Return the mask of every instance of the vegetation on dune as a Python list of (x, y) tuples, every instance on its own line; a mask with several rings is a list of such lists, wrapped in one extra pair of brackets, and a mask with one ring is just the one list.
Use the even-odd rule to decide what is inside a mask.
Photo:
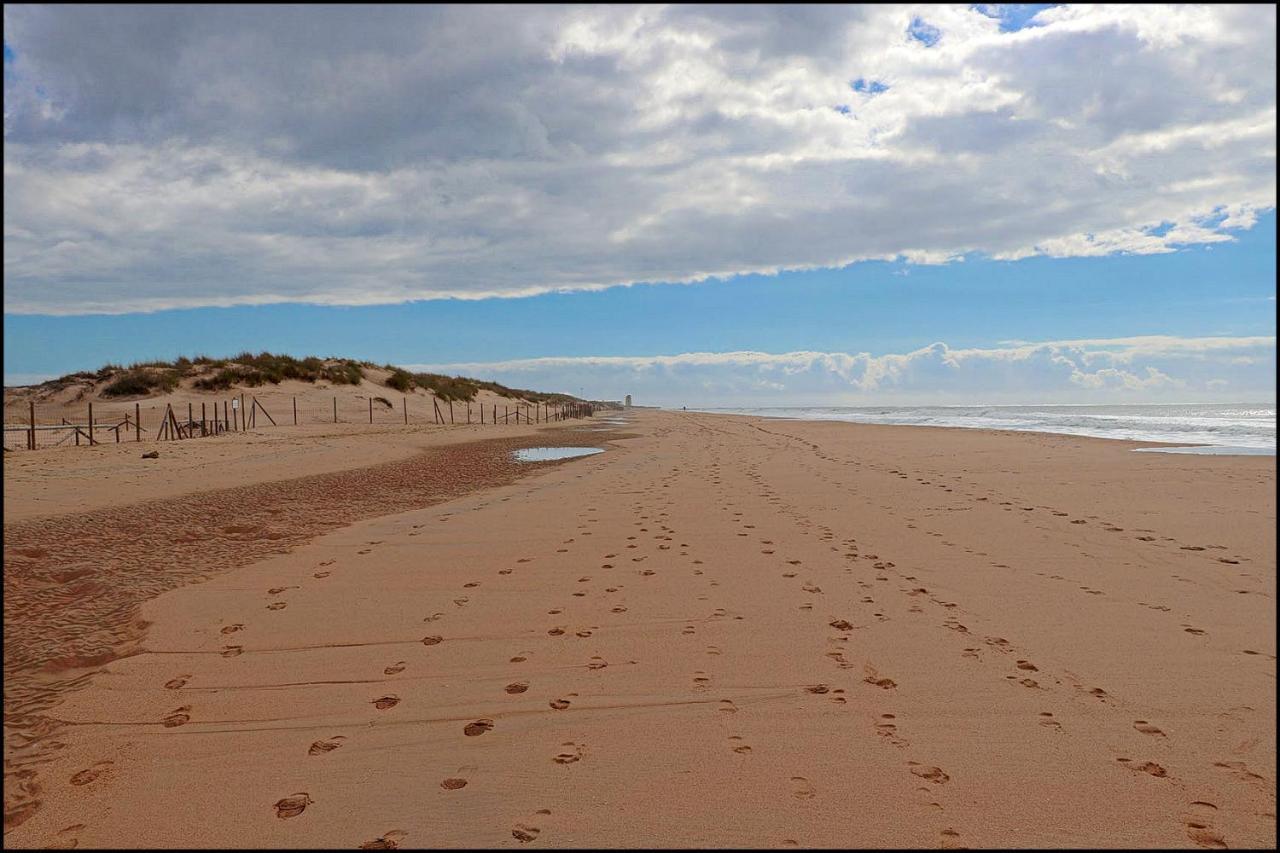
[(175, 370), (167, 369), (157, 369), (149, 367), (132, 367), (119, 373), (100, 391), (104, 397), (112, 397), (142, 395), (150, 394), (154, 391), (167, 392), (177, 387), (180, 378)]
[(386, 386), (403, 393), (409, 393), (415, 386), (413, 375), (399, 368), (395, 368), (392, 373), (384, 382)]
[(415, 388), (421, 388), (443, 401), (473, 401), (479, 391), (486, 390), (498, 395), (533, 403), (551, 403), (575, 401), (577, 398), (562, 393), (546, 393), (508, 387), (495, 382), (478, 380), (463, 377), (424, 372), (412, 373), (390, 364), (383, 367), (392, 373), (383, 381), (386, 386), (403, 393), (409, 393)]
[(36, 386), (45, 391), (57, 391), (72, 385), (90, 387), (101, 385), (101, 394), (108, 397), (139, 396), (174, 391), (184, 379), (189, 379), (192, 387), (202, 391), (226, 391), (238, 386), (255, 387), (291, 380), (312, 383), (323, 381), (336, 385), (358, 385), (365, 377), (365, 368), (389, 371), (382, 384), (406, 395), (419, 388), (443, 401), (472, 401), (482, 389), (512, 399), (535, 403), (560, 403), (577, 401), (572, 395), (511, 388), (495, 382), (426, 372), (411, 372), (393, 365), (379, 365), (348, 359), (308, 357), (302, 359), (265, 352), (244, 352), (228, 358), (214, 358), (204, 355), (178, 358), (171, 362), (156, 360), (134, 363), (127, 367), (110, 363), (95, 371), (83, 371), (66, 375)]

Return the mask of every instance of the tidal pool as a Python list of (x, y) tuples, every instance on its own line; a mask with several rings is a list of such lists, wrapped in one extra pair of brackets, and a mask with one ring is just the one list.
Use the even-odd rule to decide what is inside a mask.
[(535, 447), (512, 451), (517, 461), (526, 462), (532, 462), (551, 461), (597, 454), (603, 452), (602, 448), (582, 447)]

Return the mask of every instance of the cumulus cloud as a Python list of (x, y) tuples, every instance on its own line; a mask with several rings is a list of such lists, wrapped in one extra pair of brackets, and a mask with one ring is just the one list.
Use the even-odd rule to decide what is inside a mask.
[(516, 387), (553, 388), (598, 399), (618, 399), (632, 393), (637, 403), (664, 405), (795, 405), (1034, 403), (1255, 402), (1275, 400), (1276, 342), (1275, 336), (1186, 338), (1149, 336), (1128, 338), (1009, 343), (996, 348), (955, 349), (941, 342), (907, 353), (794, 352), (778, 354), (755, 352), (699, 353), (654, 356), (554, 357), (487, 363), (409, 365), (410, 369), (461, 374), (498, 381)]
[(5, 298), (6, 312), (83, 313), (290, 301), (359, 305), (439, 297), (482, 298), (844, 265), (874, 257), (943, 264), (972, 253), (1004, 258), (1162, 252), (1225, 240), (1275, 205), (1275, 10), (1273, 6), (1060, 7), (1044, 10), (1025, 28), (1007, 32), (998, 10), (966, 6), (595, 7), (87, 6), (8, 5), (5, 9)]

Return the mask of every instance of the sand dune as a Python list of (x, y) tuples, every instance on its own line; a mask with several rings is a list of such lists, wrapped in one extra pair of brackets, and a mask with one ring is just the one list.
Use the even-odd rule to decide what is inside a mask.
[[(29, 606), (6, 613), (6, 676), (11, 646), (28, 669), (67, 650), (26, 637), (32, 626), (59, 635), (142, 604), (126, 632), (71, 651), (81, 684), (59, 686), (37, 715), (47, 727), (27, 800), (40, 800), (5, 836), (8, 846), (786, 846), (1269, 846), (1275, 844), (1275, 459), (1130, 454), (1130, 444), (1055, 436), (773, 421), (689, 413), (635, 412), (625, 435), (552, 428), (553, 443), (609, 444), (605, 454), (516, 470), (495, 445), (460, 445), (414, 462), (192, 497), (168, 511), (109, 506), (81, 518), (43, 519), (5, 528), (6, 588), (17, 583)], [(199, 570), (176, 570), (188, 548), (207, 557)], [(253, 519), (241, 530), (222, 506), (234, 505)], [(100, 665), (96, 648), (137, 652)], [(452, 476), (429, 469), (448, 457)]]

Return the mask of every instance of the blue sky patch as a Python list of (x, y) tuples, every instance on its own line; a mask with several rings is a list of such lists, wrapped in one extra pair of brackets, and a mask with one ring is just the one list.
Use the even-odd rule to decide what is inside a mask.
[(913, 19), (907, 31), (911, 38), (922, 43), (927, 47), (931, 47), (937, 44), (942, 35), (941, 30), (918, 17)]
[(869, 95), (873, 95), (888, 91), (889, 86), (879, 81), (863, 79), (862, 77), (852, 81), (850, 85), (853, 91)]
[(974, 4), (971, 8), (990, 18), (995, 18), (1000, 20), (1000, 32), (1015, 32), (1025, 28), (1043, 25), (1033, 19), (1043, 10), (1062, 4)]

